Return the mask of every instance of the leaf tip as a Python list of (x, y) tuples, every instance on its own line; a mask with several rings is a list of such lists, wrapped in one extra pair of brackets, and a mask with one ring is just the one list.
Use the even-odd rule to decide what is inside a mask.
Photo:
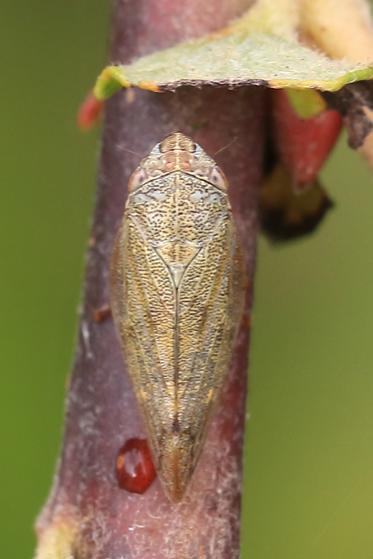
[(78, 128), (82, 131), (87, 131), (91, 129), (98, 120), (101, 114), (103, 106), (103, 101), (98, 100), (94, 93), (90, 92), (80, 106), (77, 113), (77, 124)]
[(111, 65), (105, 68), (98, 77), (94, 88), (93, 93), (97, 100), (103, 101), (109, 98), (121, 88), (127, 88), (131, 86), (130, 82), (126, 78), (120, 66)]

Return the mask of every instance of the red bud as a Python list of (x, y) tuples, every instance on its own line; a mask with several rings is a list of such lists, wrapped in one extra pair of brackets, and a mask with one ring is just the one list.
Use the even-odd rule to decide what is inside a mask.
[(275, 148), (280, 160), (288, 170), (292, 178), (294, 191), (307, 189), (308, 185), (313, 183), (336, 142), (340, 133), (342, 122), (340, 114), (336, 110), (327, 109), (310, 118), (301, 118), (294, 109), (285, 90), (273, 90), (272, 95), (272, 129)]

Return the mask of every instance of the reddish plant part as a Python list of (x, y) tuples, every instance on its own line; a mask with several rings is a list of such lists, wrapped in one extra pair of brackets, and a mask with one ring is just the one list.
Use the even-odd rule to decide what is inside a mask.
[(85, 99), (78, 109), (77, 118), (77, 123), (78, 127), (82, 130), (88, 130), (94, 126), (100, 117), (102, 112), (103, 106), (103, 102), (96, 99), (96, 98), (91, 91)]
[(123, 447), (119, 451), (116, 462), (116, 475), (119, 487), (130, 492), (142, 494), (148, 489), (156, 477), (156, 473), (152, 459), (150, 450), (146, 439), (132, 438), (127, 440)]
[(272, 116), (272, 130), (274, 146), (280, 160), (288, 170), (291, 176), (295, 192), (306, 190), (315, 180), (336, 142), (341, 131), (342, 121), (340, 114), (336, 110), (328, 109), (311, 118), (300, 118), (290, 103), (288, 95), (285, 90), (272, 90), (271, 94)]

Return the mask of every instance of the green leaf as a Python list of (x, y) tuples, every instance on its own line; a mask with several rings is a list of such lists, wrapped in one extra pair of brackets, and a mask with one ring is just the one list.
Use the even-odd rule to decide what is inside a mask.
[(275, 2), (267, 0), (260, 0), (244, 16), (223, 30), (198, 39), (188, 41), (143, 57), (128, 65), (107, 67), (98, 78), (95, 89), (95, 94), (98, 99), (106, 99), (119, 88), (134, 86), (155, 91), (175, 90), (179, 86), (188, 85), (200, 87), (206, 85), (237, 87), (248, 85), (265, 85), (269, 87), (298, 89), (313, 88), (329, 91), (334, 91), (351, 82), (373, 78), (373, 67), (334, 60), (298, 42), (296, 31), (297, 21), (297, 4), (288, 0), (279, 0)]

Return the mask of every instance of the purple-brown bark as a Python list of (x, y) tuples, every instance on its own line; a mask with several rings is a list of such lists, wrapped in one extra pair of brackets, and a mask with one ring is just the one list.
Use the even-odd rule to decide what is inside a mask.
[[(76, 559), (232, 559), (238, 557), (243, 429), (244, 425), (248, 336), (257, 229), (257, 189), (261, 176), (264, 127), (264, 96), (262, 88), (242, 88), (238, 90), (181, 88), (174, 93), (156, 94), (142, 91), (120, 92), (108, 102), (105, 118), (97, 203), (89, 251), (79, 339), (67, 403), (67, 413), (63, 451), (52, 494), (38, 523), (40, 542), (38, 559), (68, 559), (67, 551)], [(118, 450), (129, 437), (144, 436), (142, 423), (121, 355), (112, 320), (96, 323), (92, 320), (92, 312), (108, 300), (108, 265), (114, 237), (124, 208), (128, 178), (143, 156), (169, 133), (180, 131), (192, 137), (213, 157), (224, 171), (230, 183), (230, 197), (242, 241), (250, 283), (245, 312), (234, 353), (233, 362), (221, 401), (212, 420), (203, 452), (186, 497), (179, 505), (169, 504), (157, 479), (144, 495), (131, 494), (118, 488), (115, 476), (115, 461)], [(173, 3), (169, 0), (116, 1), (114, 8), (111, 60), (124, 63), (135, 57), (220, 27), (251, 4), (247, 0)], [(60, 538), (67, 540), (64, 548)]]

